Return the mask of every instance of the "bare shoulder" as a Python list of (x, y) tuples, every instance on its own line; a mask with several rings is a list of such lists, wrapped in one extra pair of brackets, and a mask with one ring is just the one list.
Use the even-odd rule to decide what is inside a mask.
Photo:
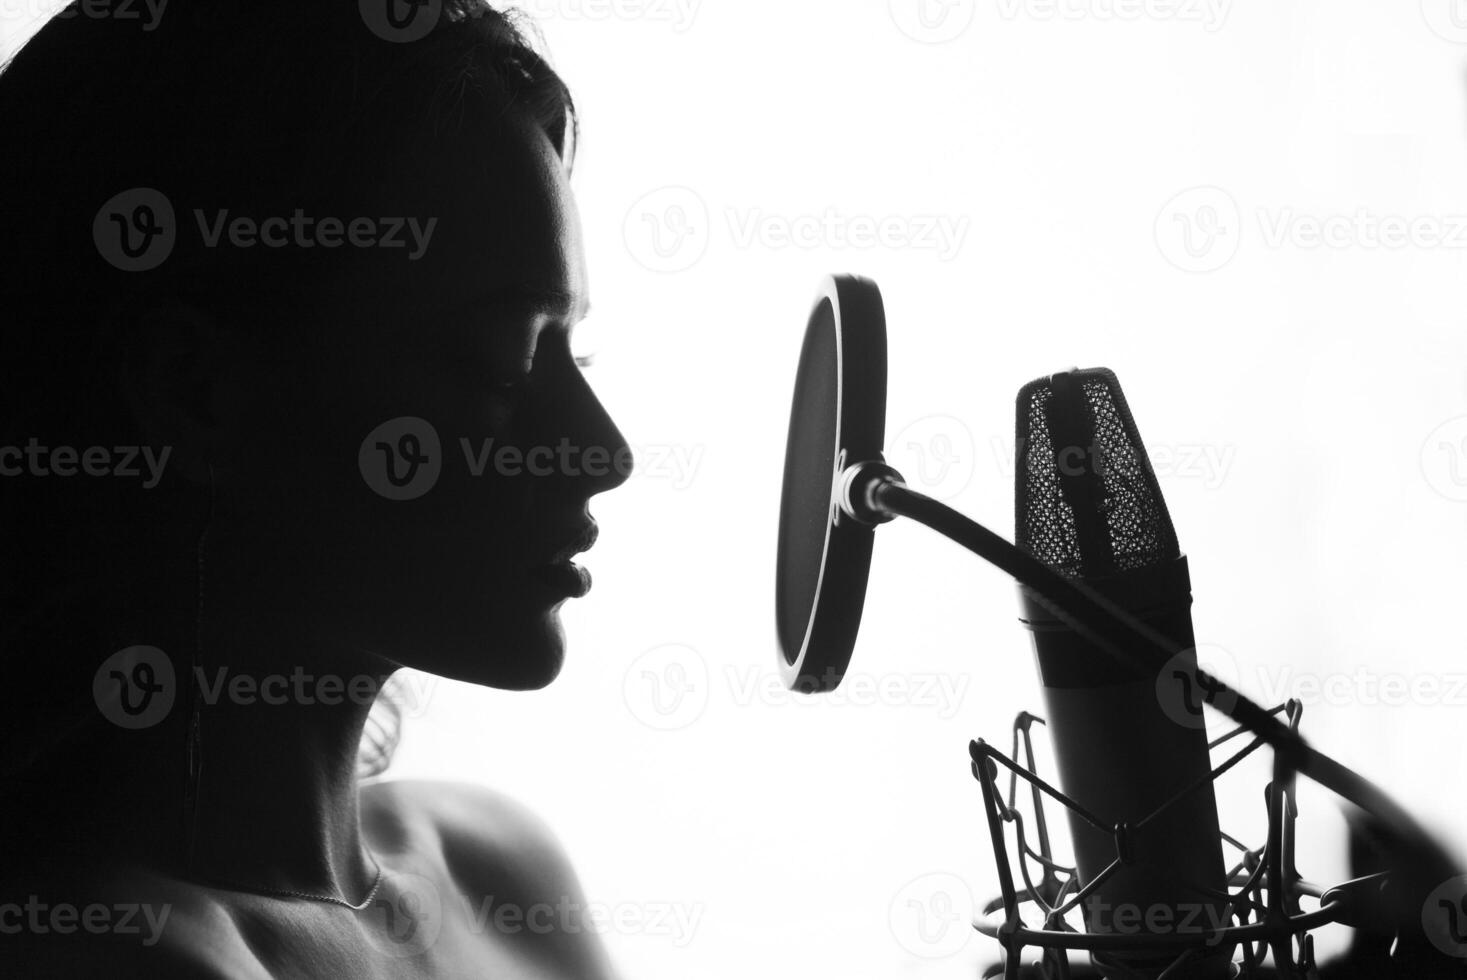
[(528, 806), (499, 791), (475, 784), (425, 780), (394, 780), (371, 784), (362, 791), (362, 817), (364, 829), (373, 842), (389, 851), (414, 848), (425, 834), (438, 839), (452, 872), (472, 876), (478, 873), (499, 874), (511, 871), (535, 871), (537, 880), (553, 882), (557, 877), (575, 878), (569, 858), (550, 826)]
[(480, 785), (422, 780), (396, 780), (372, 784), (362, 790), (362, 823), (367, 838), (388, 854), (434, 848), (441, 854), (444, 869), (458, 893), (459, 904), (479, 928), (540, 960), (554, 963), (568, 975), (593, 980), (610, 980), (615, 976), (595, 922), (587, 914), (587, 901), (567, 851), (547, 822), (525, 804), (501, 792)]

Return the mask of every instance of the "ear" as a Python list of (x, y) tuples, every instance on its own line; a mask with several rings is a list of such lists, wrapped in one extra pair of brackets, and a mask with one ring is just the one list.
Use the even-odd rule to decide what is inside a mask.
[(244, 379), (249, 376), (254, 354), (236, 331), (220, 325), (214, 317), (188, 304), (171, 303), (150, 308), (134, 321), (126, 354), (119, 368), (118, 383), (145, 445), (170, 451), (169, 466), (193, 484), (208, 485), (211, 467), (217, 469), (229, 460), (243, 410)]

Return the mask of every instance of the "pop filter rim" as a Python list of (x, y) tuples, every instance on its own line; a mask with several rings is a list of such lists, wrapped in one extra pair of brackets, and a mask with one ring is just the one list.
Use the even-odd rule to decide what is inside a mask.
[[(845, 675), (860, 626), (872, 552), (874, 528), (851, 519), (839, 509), (840, 477), (849, 464), (883, 460), (887, 374), (886, 320), (881, 293), (875, 282), (859, 275), (828, 275), (819, 288), (807, 325), (792, 400), (781, 501), (776, 592), (776, 624), (781, 675), (786, 686), (804, 692), (834, 691)], [(797, 452), (801, 437), (822, 421), (804, 419), (801, 408), (829, 365), (816, 362), (823, 350), (834, 350), (834, 441), (831, 447), (832, 472), (811, 478)], [(792, 578), (810, 572), (799, 565), (790, 543), (810, 494), (825, 494), (826, 517), (815, 586), (801, 635), (795, 636), (801, 611), (789, 608)]]

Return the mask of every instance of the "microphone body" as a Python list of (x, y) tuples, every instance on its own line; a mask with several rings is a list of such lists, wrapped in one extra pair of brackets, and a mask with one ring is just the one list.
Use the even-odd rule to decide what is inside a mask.
[[(1140, 937), (1191, 934), (1195, 939), (1224, 925), (1226, 878), (1206, 733), (1201, 723), (1183, 724), (1158, 697), (1158, 678), (1165, 671), (1195, 671), (1190, 578), (1145, 453), (1113, 373), (1098, 370), (1060, 374), (1028, 385), (1019, 395), (1017, 540), (1029, 553), (1075, 578), (1190, 651), (1142, 671), (1122, 665), (1044, 609), (1027, 589), (1021, 588), (1021, 621), (1030, 631), (1062, 790), (1107, 829), (1100, 829), (1073, 811), (1068, 811), (1080, 885), (1090, 884), (1119, 859), (1121, 863), (1083, 904), (1087, 931)], [(1096, 963), (1110, 980), (1156, 976), (1181, 953), (1157, 948), (1096, 955)], [(1198, 980), (1224, 980), (1231, 975), (1230, 949), (1210, 948), (1168, 976)]]

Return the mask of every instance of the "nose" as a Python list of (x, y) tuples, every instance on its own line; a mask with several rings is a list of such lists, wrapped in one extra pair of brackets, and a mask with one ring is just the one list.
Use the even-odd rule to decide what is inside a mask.
[(621, 486), (630, 477), (634, 465), (629, 445), (578, 367), (571, 366), (564, 386), (550, 404), (544, 407), (546, 430), (569, 444), (574, 464), (564, 474), (575, 487), (577, 496), (589, 498)]

